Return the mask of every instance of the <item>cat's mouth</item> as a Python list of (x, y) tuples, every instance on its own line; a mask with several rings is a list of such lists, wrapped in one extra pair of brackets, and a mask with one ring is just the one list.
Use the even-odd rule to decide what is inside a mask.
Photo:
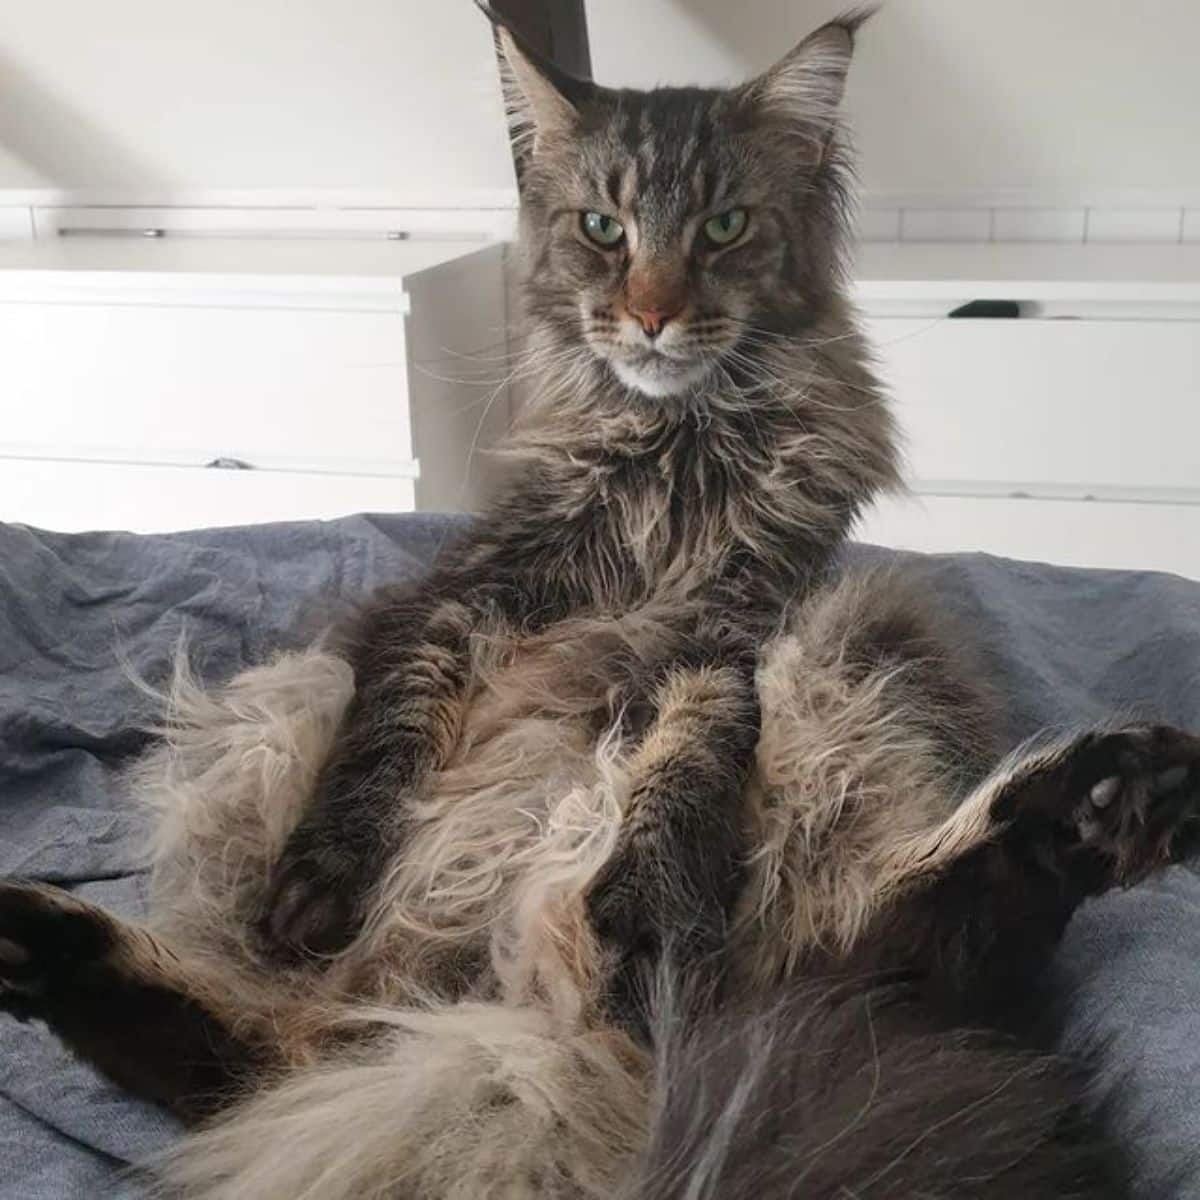
[(678, 358), (653, 350), (645, 350), (610, 360), (610, 366), (623, 384), (648, 396), (658, 398), (680, 395), (691, 390), (708, 376), (712, 368), (712, 362), (693, 358)]

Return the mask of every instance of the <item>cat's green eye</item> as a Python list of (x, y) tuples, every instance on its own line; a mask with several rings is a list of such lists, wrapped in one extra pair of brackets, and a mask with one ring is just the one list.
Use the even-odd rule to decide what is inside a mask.
[(624, 235), (623, 226), (613, 218), (597, 212), (585, 212), (582, 216), (581, 225), (584, 233), (593, 242), (603, 247), (611, 247), (620, 242)]
[(731, 209), (708, 220), (703, 227), (705, 235), (712, 244), (718, 246), (730, 245), (741, 237), (747, 227), (748, 217), (745, 209)]

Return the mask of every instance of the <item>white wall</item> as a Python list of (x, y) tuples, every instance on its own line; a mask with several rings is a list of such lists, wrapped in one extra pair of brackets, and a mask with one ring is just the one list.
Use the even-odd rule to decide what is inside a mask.
[[(434, 192), (512, 187), (486, 24), (469, 0), (0, 0), (0, 189), (49, 186), (119, 190), (224, 189), (375, 189)], [(1070, 198), (1089, 191), (1200, 189), (1200, 1), (1186, 0), (889, 0), (864, 34), (850, 89), (867, 187), (874, 192), (957, 194), (1015, 188)], [(847, 5), (850, 0), (588, 0), (596, 74), (607, 83), (741, 79), (769, 63), (809, 29)]]
[(0, 188), (168, 189), (383, 189), (444, 193), (455, 189), (510, 188), (512, 183), (487, 22), (467, 0), (0, 0)]
[[(862, 156), (863, 182), (874, 193), (958, 193), (1018, 189), (1071, 196), (1090, 191), (1200, 189), (1200, 4), (1195, 0), (1159, 0), (1138, 4), (1123, 0), (889, 0), (863, 33), (848, 95)], [(768, 65), (811, 28), (850, 6), (847, 0), (590, 0), (590, 21), (595, 74), (605, 82), (642, 86), (658, 81), (726, 81), (743, 78)]]

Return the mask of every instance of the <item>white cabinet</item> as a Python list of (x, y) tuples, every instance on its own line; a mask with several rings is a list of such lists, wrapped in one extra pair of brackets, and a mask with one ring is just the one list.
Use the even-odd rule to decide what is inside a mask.
[(1200, 509), (1197, 505), (1039, 499), (1034, 497), (964, 496), (917, 494), (905, 500), (888, 500), (869, 515), (859, 536), (868, 542), (924, 552), (979, 551), (1012, 558), (1070, 566), (1164, 571), (1200, 580)]
[(875, 318), (867, 323), (909, 437), (909, 464), (913, 476), (925, 485), (980, 485), (1098, 495), (1133, 488), (1145, 498), (1173, 498), (1175, 493), (1200, 490), (1200, 313), (1196, 320), (1114, 319), (953, 319), (934, 324), (915, 318)]
[(285, 470), (227, 470), (139, 464), (32, 458), (0, 460), (0, 503), (6, 512), (19, 513), (21, 522), (59, 531), (116, 530), (158, 532), (306, 519), (331, 519), (355, 513), (411, 511), (415, 509), (414, 479), (397, 476), (369, 476)]
[(152, 531), (287, 519), (327, 518), (364, 510), (461, 509), (473, 507), (487, 475), (477, 456), (509, 419), (504, 373), (507, 320), (503, 246), (467, 241), (268, 241), (222, 238), (192, 240), (66, 237), (0, 252), (0, 519), (69, 530), (112, 528)]
[[(859, 297), (880, 366), (906, 436), (907, 468), (913, 498), (885, 501), (867, 516), (858, 534), (865, 540), (925, 551), (974, 550), (1072, 565), (1167, 570), (1200, 579), (1200, 249), (1189, 247), (883, 247), (867, 253), (860, 267)], [(947, 318), (951, 310), (973, 299), (1010, 299), (1020, 303), (1019, 319)]]

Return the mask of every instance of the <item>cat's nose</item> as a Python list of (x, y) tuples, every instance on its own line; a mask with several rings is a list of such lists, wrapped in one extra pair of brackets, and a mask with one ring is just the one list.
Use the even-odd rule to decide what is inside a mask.
[(678, 316), (682, 309), (683, 305), (671, 306), (639, 307), (631, 303), (627, 306), (630, 313), (639, 323), (644, 332), (652, 339), (657, 337), (668, 322)]

